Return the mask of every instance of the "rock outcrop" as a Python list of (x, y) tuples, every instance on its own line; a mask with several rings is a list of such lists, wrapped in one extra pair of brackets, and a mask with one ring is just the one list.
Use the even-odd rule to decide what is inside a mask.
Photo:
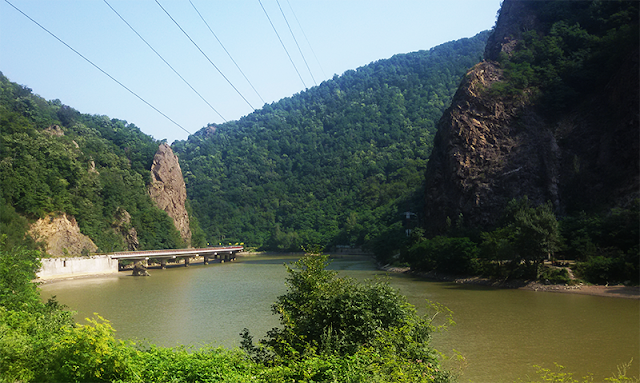
[(45, 243), (46, 253), (52, 256), (74, 256), (87, 255), (98, 250), (97, 246), (93, 242), (90, 238), (82, 234), (74, 217), (66, 214), (54, 215), (53, 214), (41, 219), (31, 225), (29, 233), (36, 241), (41, 241)]
[(132, 275), (133, 276), (150, 276), (150, 274), (148, 272), (146, 267), (140, 262), (136, 262), (133, 268)]
[(508, 201), (525, 196), (536, 205), (551, 201), (557, 213), (604, 209), (616, 206), (623, 206), (638, 197), (639, 172), (638, 73), (638, 52), (631, 52), (603, 88), (582, 95), (560, 115), (551, 117), (545, 114), (531, 91), (526, 89), (521, 94), (505, 97), (489, 90), (494, 83), (504, 81), (503, 71), (496, 61), (501, 53), (508, 55), (514, 50), (523, 31), (535, 28), (539, 24), (534, 13), (526, 10), (526, 2), (505, 0), (497, 24), (485, 50), (485, 60), (471, 69), (439, 122), (433, 150), (427, 166), (425, 198), (425, 220), (428, 232), (433, 235), (445, 232), (450, 224), (460, 219), (465, 226), (487, 228), (495, 225)]
[(189, 246), (191, 242), (191, 234), (189, 222), (189, 217), (185, 205), (187, 199), (186, 188), (177, 156), (173, 152), (171, 148), (165, 144), (161, 144), (154, 157), (151, 169), (151, 174), (152, 182), (149, 188), (149, 192), (152, 199), (159, 208), (167, 212), (172, 219), (184, 242)]
[(140, 244), (138, 238), (137, 230), (132, 226), (131, 221), (131, 215), (124, 209), (120, 207), (117, 210), (115, 214), (115, 221), (111, 224), (115, 231), (121, 235), (122, 235), (124, 241), (127, 246), (127, 251), (134, 251), (138, 250)]
[(541, 116), (537, 115), (526, 94), (507, 100), (490, 96), (487, 91), (495, 81), (502, 81), (502, 71), (496, 63), (486, 61), (477, 65), (469, 72), (455, 96), (450, 107), (442, 117), (427, 170), (427, 221), (437, 233), (446, 229), (447, 219), (456, 221), (462, 213), (463, 224), (470, 226), (490, 226), (498, 219), (503, 208), (510, 199), (526, 196), (536, 205), (551, 200), (555, 207), (559, 206), (558, 182), (560, 153), (558, 143)]

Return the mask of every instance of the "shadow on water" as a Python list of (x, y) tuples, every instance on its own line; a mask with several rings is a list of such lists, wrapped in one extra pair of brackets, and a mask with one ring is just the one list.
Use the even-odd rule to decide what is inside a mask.
[[(278, 253), (274, 254), (255, 255), (245, 256), (238, 257), (238, 262), (249, 264), (263, 265), (284, 264), (284, 263), (289, 264), (294, 263), (305, 255), (302, 253)], [(366, 263), (368, 264), (373, 262), (373, 258), (368, 256), (360, 255), (330, 255), (329, 258), (330, 264), (339, 264), (346, 262)]]

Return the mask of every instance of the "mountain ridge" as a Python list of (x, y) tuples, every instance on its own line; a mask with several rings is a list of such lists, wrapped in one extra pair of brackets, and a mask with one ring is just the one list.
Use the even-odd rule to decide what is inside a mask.
[(180, 159), (192, 204), (205, 231), (210, 234), (209, 242), (240, 241), (275, 250), (298, 250), (300, 245), (307, 243), (355, 246), (372, 245), (372, 240), (384, 231), (386, 226), (402, 224), (400, 211), (419, 211), (422, 203), (418, 197), (437, 119), (445, 108), (467, 69), (480, 59), (489, 31), (484, 31), (473, 37), (443, 44), (430, 50), (396, 55), (344, 73), (313, 88), (271, 104), (237, 121), (206, 127), (186, 141), (174, 142), (173, 146)]

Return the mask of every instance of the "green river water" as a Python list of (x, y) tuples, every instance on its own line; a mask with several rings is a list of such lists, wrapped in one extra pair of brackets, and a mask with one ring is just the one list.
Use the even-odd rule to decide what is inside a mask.
[[(433, 346), (450, 357), (459, 352), (465, 359), (452, 358), (444, 362), (447, 367), (461, 371), (460, 382), (507, 382), (536, 377), (534, 364), (552, 368), (555, 361), (580, 378), (590, 371), (597, 383), (615, 372), (617, 365), (634, 359), (631, 372), (638, 377), (640, 361), (640, 300), (493, 288), (471, 285), (429, 281), (401, 274), (388, 274), (391, 283), (424, 313), (426, 299), (444, 304), (454, 312), (455, 325), (445, 332), (434, 335)], [(271, 314), (270, 307), (277, 297), (286, 291), (284, 263), (295, 261), (298, 257), (289, 255), (251, 255), (228, 263), (169, 268), (165, 270), (150, 269), (151, 277), (132, 277), (129, 271), (107, 276), (56, 281), (41, 286), (43, 299), (55, 295), (60, 302), (77, 312), (78, 322), (96, 313), (111, 321), (119, 339), (141, 339), (163, 346), (214, 344), (230, 348), (239, 346), (239, 334), (246, 326), (257, 340), (278, 323), (277, 316)], [(364, 279), (387, 274), (377, 270), (369, 257), (346, 256), (335, 258), (331, 266), (343, 275)]]

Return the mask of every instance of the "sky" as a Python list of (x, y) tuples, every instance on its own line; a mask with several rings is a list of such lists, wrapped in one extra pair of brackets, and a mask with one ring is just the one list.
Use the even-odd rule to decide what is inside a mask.
[[(1, 0), (0, 5), (0, 70), (9, 80), (31, 88), (33, 92), (48, 100), (57, 99), (83, 113), (108, 116), (134, 124), (143, 132), (168, 143), (184, 139), (211, 123), (216, 124), (238, 119), (263, 106), (303, 91), (344, 72), (398, 54), (428, 49), (446, 42), (472, 36), (493, 26), (502, 0), (127, 0)], [(19, 10), (57, 37), (51, 35), (14, 8)]]

